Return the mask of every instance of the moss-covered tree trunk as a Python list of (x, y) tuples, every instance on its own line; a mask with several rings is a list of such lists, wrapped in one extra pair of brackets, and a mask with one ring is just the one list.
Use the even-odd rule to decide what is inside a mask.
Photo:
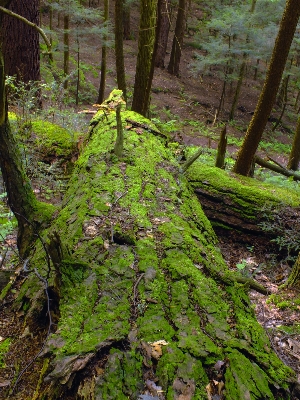
[[(18, 146), (11, 130), (8, 118), (7, 106), (5, 88), (5, 70), (1, 42), (0, 45), (0, 166), (5, 187), (7, 194), (9, 206), (14, 213), (18, 221), (18, 246), (21, 256), (26, 256), (29, 252), (29, 245), (33, 237), (37, 232), (44, 218), (43, 213), (43, 208), (46, 212), (47, 206), (43, 207), (36, 199), (28, 179), (23, 168), (22, 159)], [(0, 14), (0, 30), (2, 27), (2, 22), (3, 14)], [(1, 1), (0, 6), (6, 6), (9, 2)]]
[(147, 115), (150, 103), (150, 93), (152, 82), (154, 67), (154, 57), (155, 39), (157, 15), (156, 16), (157, 8), (157, 0), (140, 0), (140, 24), (139, 29), (138, 52), (136, 69), (134, 89), (132, 105), (132, 110), (137, 112), (144, 116)]
[[(51, 292), (51, 310), (57, 320), (43, 353), (51, 362), (47, 372), (42, 371), (38, 382), (44, 382), (35, 394), (35, 399), (145, 399), (151, 396), (161, 399), (207, 399), (209, 395), (220, 393), (226, 400), (259, 399), (274, 399), (277, 391), (287, 389), (293, 374), (276, 356), (263, 329), (256, 321), (247, 293), (247, 288), (237, 282), (223, 261), (214, 232), (176, 159), (172, 146), (148, 120), (131, 111), (121, 111), (124, 134), (124, 146), (121, 160), (116, 159), (114, 148), (117, 134), (114, 104), (118, 104), (112, 96), (91, 121), (90, 140), (80, 156), (73, 174), (60, 211), (51, 227), (42, 234), (43, 241), (47, 243), (53, 265), (48, 281)], [(45, 313), (44, 283), (36, 273), (31, 273), (23, 284), (15, 302), (15, 308), (27, 302), (26, 326), (31, 325)], [(48, 273), (43, 245), (38, 241), (30, 261), (31, 269), (36, 268), (41, 277), (46, 277)], [(59, 304), (59, 310), (53, 310), (54, 304)], [(22, 386), (23, 376), (18, 383)]]
[(266, 125), (275, 100), (285, 66), (289, 51), (296, 29), (300, 13), (300, 4), (298, 0), (287, 0), (285, 10), (281, 22), (275, 45), (264, 85), (261, 93), (252, 119), (249, 126), (241, 148), (238, 154), (237, 160), (234, 167), (234, 172), (243, 175), (248, 175), (250, 171), (252, 162)]
[(299, 167), (300, 157), (300, 116), (298, 119), (295, 133), (291, 151), (287, 167), (288, 168), (292, 170), (297, 171)]

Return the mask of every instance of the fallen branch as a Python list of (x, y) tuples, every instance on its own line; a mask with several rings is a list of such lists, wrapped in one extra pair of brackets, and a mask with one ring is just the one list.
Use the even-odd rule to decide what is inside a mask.
[(293, 177), (295, 181), (300, 181), (300, 175), (292, 171), (279, 166), (280, 165), (275, 165), (267, 161), (256, 155), (254, 159), (255, 163), (263, 167), (271, 170), (278, 173), (288, 177)]
[(182, 165), (181, 170), (182, 173), (186, 172), (189, 167), (197, 160), (202, 153), (202, 148), (201, 148)]

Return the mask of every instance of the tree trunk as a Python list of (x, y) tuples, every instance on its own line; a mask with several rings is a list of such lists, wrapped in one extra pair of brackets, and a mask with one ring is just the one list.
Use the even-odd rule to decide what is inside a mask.
[(225, 125), (222, 130), (220, 136), (219, 142), (218, 145), (216, 161), (215, 166), (219, 168), (224, 168), (224, 163), (227, 145), (227, 138), (226, 125)]
[(130, 40), (132, 35), (131, 32), (131, 27), (130, 18), (131, 20), (130, 14), (131, 16), (130, 9), (131, 4), (126, 4), (126, 0), (123, 0), (124, 7), (123, 10), (123, 36), (124, 40)]
[[(107, 46), (105, 42), (102, 46), (101, 69), (100, 67), (100, 84), (97, 102), (100, 104), (104, 101), (105, 91), (106, 80), (107, 60)], [(109, 13), (109, 0), (105, 0), (104, 3), (104, 23), (108, 25)], [(104, 42), (108, 39), (105, 37), (103, 38)]]
[[(33, 28), (21, 21), (8, 15), (4, 15), (2, 29), (3, 51), (6, 74), (12, 76), (16, 75), (18, 80), (26, 83), (30, 81), (40, 81), (40, 58), (39, 37), (39, 33)], [(39, 25), (39, 0), (33, 0), (29, 1), (25, 0), (14, 0), (10, 2), (10, 10), (26, 18), (30, 21), (38, 25)]]
[(182, 48), (184, 35), (185, 25), (185, 19), (186, 9), (185, 11), (186, 4), (186, 0), (179, 0), (178, 11), (177, 15), (175, 31), (172, 47), (170, 59), (168, 67), (168, 73), (175, 75), (179, 75), (179, 70)]
[(116, 0), (115, 3), (115, 47), (116, 63), (116, 67), (117, 79), (118, 89), (122, 90), (123, 94), (124, 100), (127, 101), (126, 89), (125, 68), (124, 62), (123, 39), (123, 13), (124, 9), (123, 5), (125, 0)]
[(297, 171), (299, 167), (300, 157), (300, 116), (298, 119), (295, 133), (291, 151), (288, 163), (287, 168), (292, 170)]
[(234, 168), (234, 172), (243, 175), (248, 175), (250, 170), (252, 161), (260, 141), (275, 100), (285, 66), (291, 44), (293, 39), (300, 13), (300, 4), (298, 0), (288, 0), (285, 9), (280, 26), (265, 82), (256, 107), (255, 112), (249, 126), (243, 143), (238, 155)]
[(147, 115), (150, 103), (150, 92), (152, 81), (154, 66), (154, 55), (157, 14), (157, 0), (141, 0), (140, 21), (137, 62), (133, 97), (132, 106), (132, 110), (137, 112), (144, 116)]
[(69, 43), (69, 15), (65, 13), (64, 18), (64, 36), (63, 34), (64, 40), (64, 85), (64, 89), (68, 89), (68, 84), (69, 76), (68, 78), (69, 72), (69, 60), (70, 56)]
[[(283, 365), (271, 348), (267, 335), (255, 319), (247, 293), (248, 282), (228, 271), (217, 247), (216, 237), (172, 152), (150, 121), (131, 111), (121, 111), (124, 133), (123, 159), (118, 162), (113, 153), (116, 137), (116, 115), (112, 108), (113, 98), (92, 118), (90, 131), (91, 141), (82, 153), (73, 174), (60, 212), (49, 230), (43, 233), (44, 240), (49, 241), (48, 250), (55, 267), (51, 269), (48, 281), (51, 292), (51, 304), (60, 304), (55, 316), (59, 319), (46, 343), (43, 355), (51, 363), (41, 387), (36, 391), (37, 378), (31, 388), (26, 377), (21, 377), (18, 382), (26, 391), (27, 399), (34, 390), (36, 399), (133, 399), (154, 397), (163, 399), (204, 399), (214, 390), (213, 379), (220, 389), (224, 381), (227, 399), (274, 399), (277, 391), (286, 389), (294, 376), (290, 369)], [(40, 320), (46, 312), (43, 282), (35, 272), (28, 276), (15, 302), (15, 310), (26, 302), (26, 325), (33, 333), (34, 320)], [(42, 246), (38, 242), (30, 265), (43, 278), (47, 273)], [(17, 345), (22, 355), (22, 344), (22, 338)], [(110, 113), (106, 108), (110, 104)]]
[[(5, 187), (7, 192), (8, 204), (16, 216), (18, 223), (18, 246), (21, 257), (25, 257), (30, 251), (29, 246), (37, 233), (44, 219), (43, 211), (46, 211), (47, 207), (37, 202), (29, 181), (25, 173), (22, 162), (22, 158), (14, 136), (11, 131), (8, 119), (7, 106), (5, 90), (5, 69), (1, 46), (0, 47), (0, 166)], [(1, 28), (3, 15), (0, 13), (0, 30)]]
[(244, 55), (244, 60), (241, 65), (237, 82), (236, 90), (234, 96), (234, 97), (231, 108), (229, 118), (229, 120), (233, 120), (234, 119), (234, 115), (238, 102), (242, 85), (245, 73), (246, 67), (246, 61), (247, 55)]
[(158, 18), (160, 27), (159, 30), (159, 34), (156, 54), (155, 59), (155, 67), (165, 68), (164, 61), (165, 57), (167, 48), (170, 26), (171, 18), (170, 14), (171, 0), (158, 0)]
[(300, 280), (300, 252), (295, 263), (292, 270), (291, 274), (290, 274), (286, 283), (286, 286), (290, 288), (299, 288)]

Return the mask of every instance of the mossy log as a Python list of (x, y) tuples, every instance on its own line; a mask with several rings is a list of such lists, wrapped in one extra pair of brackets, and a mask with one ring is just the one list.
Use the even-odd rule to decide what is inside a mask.
[[(215, 234), (178, 162), (168, 141), (153, 133), (158, 130), (149, 121), (130, 111), (121, 111), (124, 131), (124, 143), (122, 159), (118, 160), (114, 153), (114, 146), (117, 134), (115, 110), (99, 111), (91, 121), (90, 140), (78, 160), (60, 211), (50, 228), (41, 234), (54, 263), (47, 281), (51, 290), (51, 304), (59, 304), (56, 314), (57, 324), (47, 341), (42, 357), (51, 359), (44, 383), (35, 394), (35, 399), (148, 399), (206, 399), (215, 393), (226, 399), (274, 399), (277, 394), (286, 392), (295, 375), (274, 353), (264, 330), (257, 322), (247, 294), (248, 286), (238, 283), (223, 261)], [(31, 326), (45, 311), (44, 285), (37, 274), (31, 273), (23, 284), (15, 303), (16, 308), (24, 303), (31, 304), (26, 316), (26, 323)], [(45, 279), (49, 273), (45, 257), (44, 248), (38, 240), (30, 262), (31, 269), (36, 268)], [(126, 120), (137, 121), (142, 128), (127, 124)], [(15, 398), (25, 398), (15, 388)]]
[(227, 230), (233, 230), (247, 234), (258, 236), (266, 236), (271, 239), (281, 236), (286, 232), (291, 236), (294, 231), (294, 236), (298, 236), (298, 232), (300, 227), (298, 221), (300, 213), (300, 203), (298, 193), (291, 190), (264, 183), (257, 180), (226, 172), (216, 168), (204, 165), (194, 164), (187, 172), (186, 176), (199, 200), (204, 211), (216, 231)]

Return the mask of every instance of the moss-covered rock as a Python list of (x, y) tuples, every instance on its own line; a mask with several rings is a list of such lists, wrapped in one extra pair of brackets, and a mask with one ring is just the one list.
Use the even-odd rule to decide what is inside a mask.
[[(248, 399), (272, 399), (278, 387), (286, 389), (294, 374), (276, 356), (271, 349), (268, 338), (256, 320), (249, 303), (245, 286), (234, 283), (234, 277), (228, 270), (217, 247), (216, 236), (186, 178), (181, 174), (179, 166), (165, 139), (155, 134), (156, 128), (147, 120), (132, 112), (122, 111), (124, 134), (123, 159), (117, 160), (113, 152), (116, 135), (116, 119), (114, 109), (103, 108), (93, 119), (89, 142), (78, 160), (59, 214), (50, 228), (41, 235), (48, 246), (53, 265), (49, 280), (59, 298), (59, 318), (56, 330), (49, 337), (45, 351), (53, 356), (47, 381), (40, 398), (75, 398), (77, 393), (93, 393), (87, 398), (108, 399), (137, 399), (141, 394), (164, 395), (166, 399), (207, 399), (207, 386), (211, 379), (225, 380), (225, 399), (244, 399), (245, 386), (249, 393)], [(42, 246), (38, 244), (30, 264), (44, 276), (48, 275)], [(34, 298), (39, 285), (36, 275), (27, 279), (26, 290), (20, 293), (18, 300)], [(215, 372), (214, 367), (221, 360), (228, 364), (225, 375)]]

